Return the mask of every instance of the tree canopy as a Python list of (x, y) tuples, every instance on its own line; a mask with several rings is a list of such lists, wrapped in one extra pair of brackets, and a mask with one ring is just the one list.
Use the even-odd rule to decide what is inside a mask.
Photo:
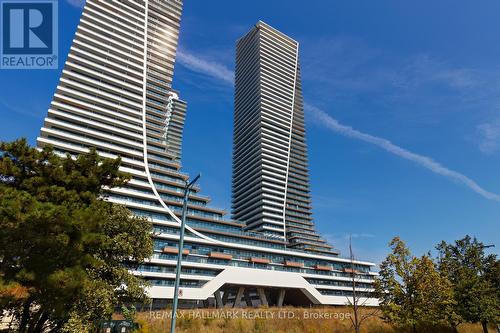
[(375, 284), (376, 291), (379, 297), (380, 305), (384, 318), (393, 324), (404, 327), (411, 327), (415, 333), (420, 325), (454, 325), (459, 319), (454, 310), (454, 302), (451, 282), (437, 271), (435, 264), (428, 254), (418, 257), (413, 256), (404, 242), (397, 237), (390, 242), (391, 252), (380, 266), (380, 275)]
[(439, 270), (452, 281), (457, 312), (468, 322), (479, 322), (483, 324), (483, 330), (487, 333), (487, 323), (491, 322), (494, 323), (500, 321), (500, 262), (494, 254), (486, 255), (484, 251), (485, 245), (474, 238), (467, 236), (462, 239), (458, 240), (453, 244), (449, 244), (444, 241), (437, 246), (439, 253), (438, 260)]
[(29, 146), (25, 139), (0, 144), (0, 309), (14, 314), (20, 332), (40, 332), (49, 326), (52, 331), (81, 330), (89, 322), (109, 316), (116, 305), (125, 302), (140, 302), (146, 299), (145, 282), (129, 272), (129, 268), (139, 265), (152, 254), (151, 226), (145, 219), (134, 216), (124, 207), (103, 200), (106, 188), (123, 186), (129, 180), (129, 176), (119, 171), (120, 159), (104, 159), (93, 149), (76, 157), (69, 155), (61, 156), (50, 147), (38, 150)]

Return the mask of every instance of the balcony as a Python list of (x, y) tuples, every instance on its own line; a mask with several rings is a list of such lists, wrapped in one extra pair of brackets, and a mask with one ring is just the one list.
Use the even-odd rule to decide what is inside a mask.
[(219, 259), (226, 260), (230, 260), (232, 259), (232, 255), (228, 254), (226, 254), (219, 252), (215, 252), (211, 251), (209, 255), (209, 258)]
[(333, 270), (331, 266), (319, 265), (315, 265), (314, 268), (315, 270), (326, 271), (331, 271)]
[[(170, 254), (178, 254), (179, 252), (178, 248), (174, 247), (164, 247), (162, 251), (163, 253)], [(190, 253), (188, 249), (183, 249), (182, 253), (184, 254), (182, 255), (188, 255)]]
[(284, 266), (291, 267), (299, 268), (303, 268), (304, 267), (304, 263), (299, 262), (295, 262), (286, 260), (284, 263)]
[(265, 258), (253, 257), (249, 259), (249, 262), (253, 263), (262, 264), (269, 264), (271, 262), (270, 259)]

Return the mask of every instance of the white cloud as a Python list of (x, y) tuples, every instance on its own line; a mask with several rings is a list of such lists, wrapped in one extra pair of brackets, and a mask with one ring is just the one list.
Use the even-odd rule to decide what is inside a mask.
[(479, 85), (479, 81), (475, 77), (473, 70), (460, 68), (458, 69), (443, 69), (435, 73), (432, 79), (436, 81), (440, 81), (447, 84), (451, 87), (459, 89), (473, 88)]
[(203, 59), (188, 52), (184, 50), (180, 49), (177, 54), (176, 61), (185, 67), (195, 72), (205, 74), (221, 80), (227, 83), (232, 84), (234, 83), (234, 72), (225, 66), (215, 62)]
[(334, 132), (350, 138), (356, 139), (371, 144), (375, 145), (395, 155), (413, 162), (437, 174), (464, 185), (485, 198), (500, 202), (500, 195), (486, 190), (480, 186), (474, 181), (468, 177), (460, 173), (447, 168), (430, 158), (422, 155), (417, 154), (396, 145), (384, 138), (379, 137), (364, 133), (353, 128), (342, 124), (322, 110), (312, 105), (306, 105), (306, 109), (317, 119), (319, 124), (321, 124)]
[(481, 84), (476, 75), (475, 71), (469, 68), (455, 68), (444, 62), (439, 61), (426, 54), (420, 54), (409, 59), (405, 59), (401, 68), (391, 74), (397, 79), (392, 83), (398, 82), (400, 88), (411, 88), (415, 89), (428, 84), (438, 83), (448, 87), (456, 89), (454, 93), (461, 90), (468, 90)]
[(481, 124), (476, 127), (480, 137), (479, 148), (483, 153), (490, 154), (494, 153), (500, 149), (500, 118), (495, 121)]
[[(439, 58), (430, 54), (421, 53), (405, 56), (387, 49), (374, 48), (362, 40), (352, 41), (352, 38), (340, 36), (330, 39), (305, 40), (303, 44), (303, 85), (309, 86), (308, 93), (310, 100), (320, 100), (326, 105), (332, 106), (336, 109), (347, 107), (359, 109), (357, 116), (374, 117), (371, 121), (377, 126), (379, 121), (386, 125), (395, 122), (410, 122), (414, 125), (446, 125), (451, 117), (469, 117), (473, 114), (477, 116), (498, 104), (498, 88), (500, 84), (499, 74), (500, 68), (489, 66), (485, 67), (480, 64), (472, 67)], [(375, 117), (379, 110), (384, 110), (384, 119)], [(475, 130), (474, 126), (468, 130)]]
[[(315, 117), (321, 125), (328, 128), (334, 132), (347, 137), (363, 141), (377, 146), (395, 155), (413, 162), (437, 174), (464, 185), (485, 198), (494, 201), (500, 202), (500, 195), (486, 190), (480, 186), (474, 181), (468, 177), (460, 173), (447, 168), (430, 158), (422, 155), (417, 154), (396, 145), (386, 139), (361, 132), (349, 126), (342, 124), (322, 110), (314, 106), (306, 104), (305, 109)], [(204, 60), (190, 53), (184, 51), (178, 53), (178, 61), (191, 70), (202, 73), (232, 84), (234, 81), (234, 72), (225, 66), (215, 62)], [(460, 81), (452, 75), (455, 84), (465, 84), (461, 77)], [(495, 130), (488, 134), (495, 135)]]
[(431, 85), (442, 87), (452, 88), (455, 95), (460, 92), (469, 91), (474, 88), (482, 88), (482, 81), (478, 72), (471, 68), (456, 67), (446, 61), (442, 61), (428, 54), (416, 54), (405, 58), (390, 52), (372, 47), (362, 40), (346, 36), (338, 36), (334, 38), (322, 38), (307, 42), (304, 54), (304, 78), (325, 85), (324, 89), (334, 90), (336, 95), (343, 94), (378, 93), (387, 98), (391, 98), (405, 92), (413, 93), (424, 87)]
[(4, 108), (5, 110), (6, 115), (8, 111), (9, 112), (12, 112), (31, 117), (39, 118), (42, 117), (42, 114), (34, 111), (32, 110), (37, 110), (42, 109), (37, 105), (26, 105), (22, 106), (18, 105), (14, 105), (11, 103), (7, 101), (2, 97), (0, 100), (0, 107)]

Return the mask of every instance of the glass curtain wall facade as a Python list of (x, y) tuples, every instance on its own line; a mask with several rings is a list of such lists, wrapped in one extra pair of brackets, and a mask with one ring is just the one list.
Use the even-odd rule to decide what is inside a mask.
[[(173, 76), (183, 2), (179, 0), (87, 0), (58, 85), (37, 141), (39, 148), (51, 144), (58, 153), (76, 155), (95, 147), (101, 156), (111, 158), (122, 157), (121, 170), (130, 174), (132, 178), (124, 187), (109, 190), (105, 199), (128, 207), (134, 214), (147, 217), (151, 221), (153, 229), (154, 253), (147, 263), (132, 272), (151, 282), (150, 295), (156, 301), (167, 302), (172, 299), (184, 186), (189, 176), (181, 171), (181, 148), (187, 104), (172, 87)], [(234, 299), (232, 291), (235, 285), (247, 287), (248, 297), (257, 297), (254, 288), (285, 288), (308, 291), (304, 303), (292, 297), (284, 298), (284, 303), (343, 304), (350, 291), (343, 285), (330, 285), (328, 281), (349, 281), (351, 262), (333, 253), (312, 253), (299, 248), (294, 250), (287, 247), (284, 239), (254, 230), (249, 230), (244, 222), (227, 218), (225, 211), (210, 206), (210, 198), (202, 194), (197, 185), (189, 195), (185, 247), (182, 253), (183, 263), (181, 275), (182, 302), (197, 302), (217, 299), (219, 307), (224, 300)], [(375, 274), (369, 268), (374, 264), (357, 260), (355, 266), (362, 281), (371, 284)], [(317, 279), (309, 281), (305, 277)]]
[(290, 248), (300, 249), (327, 254), (338, 253), (325, 242), (315, 230), (312, 220), (308, 164), (304, 120), (304, 106), (302, 94), (299, 57), (299, 43), (263, 22), (258, 22), (254, 28), (238, 41), (236, 49), (235, 98), (233, 156), (233, 218), (245, 222), (248, 230), (256, 230), (285, 240)]

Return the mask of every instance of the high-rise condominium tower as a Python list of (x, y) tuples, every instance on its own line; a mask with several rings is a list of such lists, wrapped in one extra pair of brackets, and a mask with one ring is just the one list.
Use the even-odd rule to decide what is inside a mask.
[(299, 56), (299, 43), (263, 22), (258, 22), (256, 26), (237, 42), (233, 162), (233, 218), (245, 222), (248, 229), (260, 231), (286, 240), (289, 247), (323, 253), (335, 253), (332, 249), (316, 232), (312, 220), (304, 120), (304, 105), (302, 95)]
[[(187, 107), (172, 88), (172, 82), (182, 8), (182, 0), (87, 0), (61, 77), (37, 142), (40, 147), (50, 144), (59, 152), (77, 155), (95, 146), (100, 155), (111, 158), (122, 157), (121, 170), (130, 173), (132, 178), (124, 187), (109, 190), (106, 200), (127, 206), (134, 214), (148, 217), (153, 227), (154, 254), (146, 263), (132, 272), (150, 281), (154, 307), (163, 306), (172, 299), (178, 246), (179, 230), (183, 193), (188, 176), (180, 170), (181, 144)], [(244, 222), (224, 218), (225, 211), (208, 206), (209, 198), (200, 194), (200, 187), (195, 187), (189, 196), (185, 244), (182, 253), (181, 291), (180, 303), (198, 304), (215, 301), (218, 306), (232, 304), (239, 306), (244, 299), (247, 305), (268, 304), (344, 304), (350, 293), (351, 262), (332, 253), (313, 253), (287, 248), (285, 240), (254, 231), (248, 231)], [(369, 298), (374, 274), (370, 271), (371, 263), (356, 260), (355, 265), (359, 277), (358, 290)], [(308, 230), (311, 221), (304, 219), (297, 225), (303, 230)], [(291, 223), (287, 231), (292, 240)]]

